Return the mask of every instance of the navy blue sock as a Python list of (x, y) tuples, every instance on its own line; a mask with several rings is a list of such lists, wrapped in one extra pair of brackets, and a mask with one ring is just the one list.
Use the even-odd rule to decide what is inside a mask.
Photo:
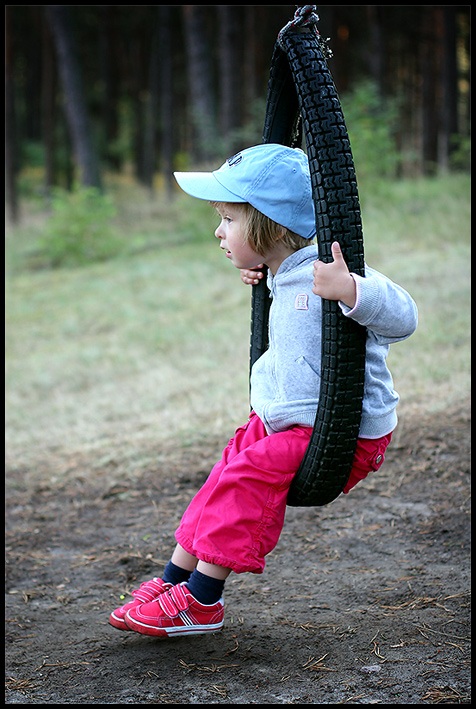
[(162, 576), (162, 580), (167, 583), (171, 583), (172, 585), (176, 585), (183, 582), (188, 581), (191, 574), (191, 572), (180, 567), (176, 565), (171, 561), (169, 561), (165, 568)]
[(195, 569), (186, 584), (186, 585), (194, 597), (201, 603), (205, 605), (211, 605), (215, 603), (221, 598), (225, 583), (225, 580), (219, 580), (203, 574), (196, 569)]

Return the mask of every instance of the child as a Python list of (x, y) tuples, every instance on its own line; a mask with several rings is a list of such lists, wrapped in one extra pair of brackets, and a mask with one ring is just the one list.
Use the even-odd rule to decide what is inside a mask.
[(367, 328), (365, 387), (360, 432), (354, 462), (345, 493), (380, 465), (398, 419), (395, 412), (398, 399), (386, 361), (389, 344), (407, 338), (416, 328), (417, 312), (412, 298), (402, 288), (374, 270), (366, 267), (365, 278), (349, 272), (337, 243), (333, 245), (333, 263), (316, 262), (315, 220), (308, 161), (304, 151), (270, 143), (248, 148), (226, 161), (220, 169), (211, 173), (175, 173), (176, 181), (187, 194), (213, 203), (222, 219), (215, 233), (226, 256), (241, 273), (244, 283), (252, 283), (263, 274), (254, 272), (266, 263), (272, 300), (269, 322), (269, 348), (253, 365), (251, 377), (251, 414), (246, 424), (237, 430), (205, 483), (186, 509), (176, 534), (177, 545), (163, 575), (141, 585), (129, 602), (111, 614), (110, 621), (116, 628), (133, 630), (143, 634), (168, 637), (217, 631), (223, 626), (224, 610), (222, 595), (229, 571), (262, 573), (266, 556), (276, 545), (283, 525), (288, 489), (306, 450), (317, 410), (321, 349), (320, 298), (338, 300), (342, 312)]

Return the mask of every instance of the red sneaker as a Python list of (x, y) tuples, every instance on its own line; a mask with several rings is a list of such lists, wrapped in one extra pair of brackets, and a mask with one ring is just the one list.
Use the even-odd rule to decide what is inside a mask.
[(124, 620), (128, 628), (145, 635), (164, 637), (173, 637), (183, 635), (203, 634), (209, 632), (214, 632), (222, 628), (224, 620), (224, 604), (222, 599), (211, 605), (205, 605), (198, 602), (184, 583), (172, 587), (170, 591), (162, 594), (152, 602), (139, 605), (129, 610), (126, 614)]
[(143, 603), (147, 603), (155, 599), (160, 595), (172, 588), (172, 584), (163, 582), (160, 578), (155, 578), (147, 582), (142, 583), (139, 589), (132, 591), (133, 600), (129, 602), (112, 612), (109, 618), (109, 623), (115, 627), (122, 630), (129, 630), (124, 621), (124, 617), (129, 610), (134, 608)]

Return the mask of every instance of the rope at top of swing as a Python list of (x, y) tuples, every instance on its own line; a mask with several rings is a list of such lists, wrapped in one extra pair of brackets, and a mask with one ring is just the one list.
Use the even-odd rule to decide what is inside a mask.
[(284, 49), (282, 41), (282, 37), (290, 28), (298, 26), (312, 26), (318, 38), (319, 45), (325, 58), (332, 58), (332, 52), (328, 46), (329, 38), (324, 39), (320, 35), (316, 25), (319, 20), (316, 10), (317, 10), (317, 5), (305, 5), (303, 6), (296, 6), (297, 9), (293, 19), (285, 25), (278, 34), (277, 40), (282, 49)]
[(298, 6), (293, 19), (279, 32), (278, 39), (280, 39), (285, 32), (292, 27), (299, 26), (314, 25), (320, 20), (316, 13), (317, 7), (316, 5), (305, 5), (303, 6)]

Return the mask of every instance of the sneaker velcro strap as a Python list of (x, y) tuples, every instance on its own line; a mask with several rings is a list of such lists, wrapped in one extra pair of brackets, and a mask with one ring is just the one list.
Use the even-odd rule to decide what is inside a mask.
[(165, 583), (159, 578), (155, 578), (151, 580), (142, 584), (139, 589), (132, 591), (132, 596), (137, 599), (143, 602), (148, 602), (156, 598), (159, 594), (164, 592), (167, 587)]
[(185, 611), (189, 606), (189, 603), (182, 585), (179, 584), (175, 586), (168, 592), (161, 595), (159, 599), (159, 604), (167, 615), (172, 618), (177, 616), (181, 611)]

